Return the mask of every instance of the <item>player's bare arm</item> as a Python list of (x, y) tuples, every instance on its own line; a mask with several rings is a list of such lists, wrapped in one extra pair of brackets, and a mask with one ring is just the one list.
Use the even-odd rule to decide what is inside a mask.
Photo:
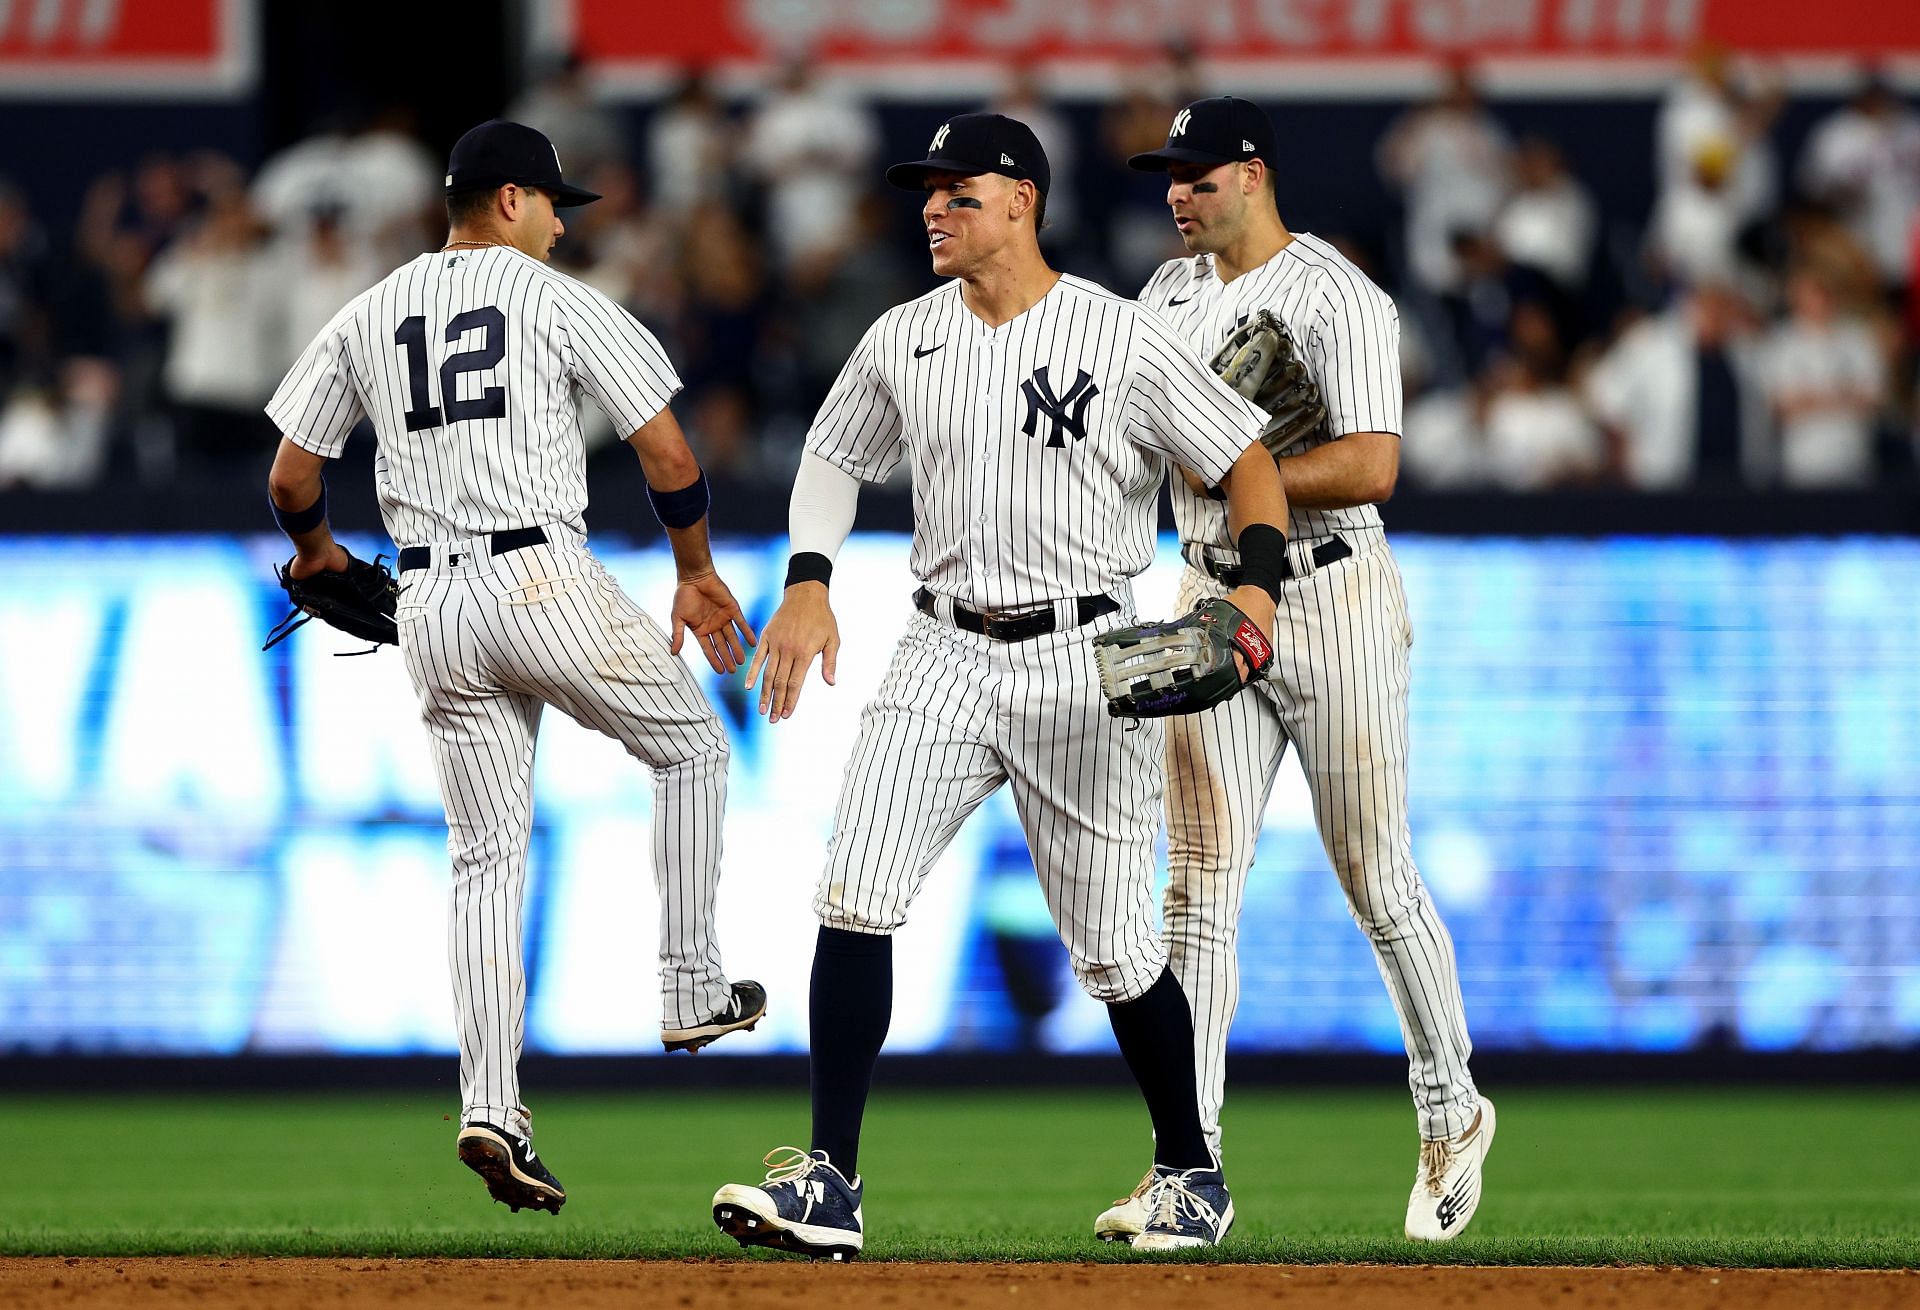
[(1349, 434), (1296, 455), (1281, 456), (1277, 462), (1290, 506), (1305, 509), (1340, 509), (1390, 500), (1397, 483), (1401, 438), (1393, 433), (1361, 432)]
[[(719, 674), (730, 674), (745, 662), (744, 646), (753, 646), (758, 639), (731, 592), (715, 569), (710, 546), (704, 477), (671, 410), (664, 409), (627, 439), (636, 453), (674, 555), (678, 582), (671, 608), (673, 653), (679, 654), (685, 632), (691, 631), (711, 667)], [(673, 506), (684, 506), (684, 513), (676, 517)]]
[[(323, 470), (327, 460), (282, 437), (269, 476), (269, 494), (272, 504), (284, 516), (298, 516), (319, 507), (324, 491)], [(303, 579), (321, 572), (344, 572), (349, 562), (347, 552), (334, 539), (324, 512), (312, 528), (289, 535), (296, 553), (287, 570), (294, 579)]]

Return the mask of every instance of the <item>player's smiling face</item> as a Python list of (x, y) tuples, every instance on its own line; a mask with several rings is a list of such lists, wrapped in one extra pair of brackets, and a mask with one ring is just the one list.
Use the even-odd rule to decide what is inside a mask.
[(987, 173), (972, 175), (938, 172), (925, 176), (926, 200), (921, 211), (934, 273), (944, 277), (964, 277), (1005, 246), (1015, 227), (1011, 209), (1017, 202), (1019, 183), (1004, 176)]
[(1201, 253), (1216, 253), (1231, 244), (1243, 227), (1247, 208), (1246, 165), (1232, 162), (1215, 165), (1174, 162), (1168, 168), (1169, 183), (1166, 198), (1186, 249)]

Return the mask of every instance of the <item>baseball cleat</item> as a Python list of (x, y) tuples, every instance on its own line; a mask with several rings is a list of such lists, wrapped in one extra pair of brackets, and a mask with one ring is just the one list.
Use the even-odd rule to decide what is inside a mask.
[(1148, 1215), (1146, 1198), (1156, 1177), (1156, 1172), (1150, 1168), (1130, 1194), (1117, 1200), (1097, 1217), (1094, 1229), (1095, 1235), (1099, 1240), (1110, 1242), (1123, 1241), (1129, 1242), (1144, 1229)]
[(857, 1177), (849, 1183), (829, 1162), (825, 1151), (806, 1152), (790, 1146), (770, 1151), (763, 1160), (770, 1172), (760, 1186), (727, 1184), (713, 1196), (713, 1213), (716, 1224), (744, 1247), (757, 1245), (837, 1262), (851, 1259), (863, 1249), (862, 1184)]
[(489, 1124), (477, 1122), (465, 1125), (458, 1134), (457, 1147), (460, 1160), (483, 1178), (493, 1199), (508, 1206), (515, 1214), (524, 1207), (557, 1214), (567, 1198), (562, 1184), (536, 1157), (530, 1143)]
[(1472, 1219), (1481, 1198), (1483, 1163), (1495, 1134), (1496, 1118), (1493, 1102), (1482, 1097), (1476, 1123), (1455, 1139), (1422, 1142), (1416, 1177), (1407, 1208), (1405, 1237), (1420, 1241), (1447, 1241), (1458, 1235)]
[(1156, 1165), (1153, 1182), (1145, 1198), (1146, 1222), (1131, 1244), (1134, 1251), (1161, 1252), (1216, 1245), (1225, 1239), (1234, 1219), (1234, 1208), (1220, 1169), (1177, 1170)]
[(705, 1022), (691, 1027), (676, 1029), (662, 1029), (662, 1039), (666, 1052), (683, 1051), (695, 1052), (727, 1033), (739, 1030), (752, 1031), (766, 1014), (767, 995), (764, 988), (758, 982), (743, 980), (732, 984), (728, 1005)]

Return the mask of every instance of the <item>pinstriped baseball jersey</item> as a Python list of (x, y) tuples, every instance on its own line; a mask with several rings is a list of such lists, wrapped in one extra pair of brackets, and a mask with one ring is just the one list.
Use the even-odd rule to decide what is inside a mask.
[[(1089, 646), (1096, 635), (1133, 619), (1129, 581), (1153, 559), (1156, 493), (1170, 458), (1217, 484), (1255, 439), (1264, 415), (1218, 380), (1151, 312), (1076, 278), (1064, 277), (1025, 313), (994, 329), (966, 309), (958, 282), (883, 314), (850, 358), (809, 434), (808, 448), (855, 476), (876, 480), (911, 459), (915, 507), (912, 568), (931, 592), (978, 609), (1055, 602), (1063, 627), (1025, 640), (1001, 641), (953, 626), (944, 607), (911, 616), (880, 691), (866, 709), (841, 795), (815, 911), (828, 927), (882, 934), (899, 927), (931, 866), (968, 815), (1003, 782), (1011, 786), (1043, 891), (1079, 982), (1095, 998), (1113, 1003), (1142, 996), (1166, 968), (1151, 895), (1165, 733), (1155, 720), (1129, 725), (1108, 715)], [(1067, 598), (1110, 592), (1120, 608), (1083, 624)]]
[(977, 608), (997, 608), (1116, 590), (1152, 563), (1155, 541), (1155, 499), (1169, 459), (1218, 485), (1258, 431), (1265, 415), (1217, 379), (1155, 315), (1082, 279), (1064, 275), (1033, 307), (1005, 324), (991, 328), (966, 307), (957, 281), (889, 311), (873, 325), (847, 362), (809, 432), (807, 448), (858, 478), (885, 479), (905, 459), (911, 460), (915, 521), (911, 567), (931, 590)]
[[(424, 558), (402, 566), (397, 621), (401, 652), (420, 703), (448, 820), (453, 879), (448, 942), (461, 1056), (463, 1121), (531, 1133), (518, 1082), (525, 1000), (522, 948), (535, 736), (547, 704), (622, 744), (654, 777), (651, 868), (659, 895), (662, 1035), (708, 1022), (730, 1002), (714, 928), (729, 750), (725, 731), (661, 629), (624, 594), (586, 547), (587, 490), (575, 388), (591, 394), (623, 433), (641, 428), (664, 409), (680, 383), (655, 338), (609, 299), (516, 250), (500, 246), (421, 255), (348, 304), (305, 350), (267, 408), (286, 438), (318, 456), (337, 457), (357, 420), (370, 416), (378, 440), (377, 489), (389, 535)], [(503, 542), (498, 533), (539, 528)]]
[[(1223, 284), (1209, 254), (1167, 262), (1151, 277), (1138, 300), (1157, 310), (1204, 359), (1210, 359), (1220, 343), (1251, 316), (1267, 308), (1285, 323), (1328, 408), (1328, 436), (1302, 442), (1292, 454), (1354, 432), (1400, 433), (1402, 412), (1398, 313), (1390, 297), (1325, 240), (1298, 232), (1292, 241), (1261, 266)], [(1180, 480), (1172, 484), (1172, 502), (1182, 539), (1231, 547), (1224, 504), (1194, 495)], [(1374, 505), (1332, 510), (1292, 508), (1288, 535), (1291, 540), (1311, 540), (1347, 529), (1378, 528), (1382, 522)]]
[(376, 484), (385, 526), (395, 543), (403, 547), (555, 522), (583, 533), (587, 491), (575, 386), (598, 401), (619, 433), (628, 435), (657, 415), (680, 388), (680, 380), (653, 334), (607, 297), (516, 249), (500, 246), (421, 255), (346, 305), (302, 354), (268, 405), (267, 413), (292, 442), (318, 455), (337, 458), (353, 425), (364, 415), (371, 417), (378, 440)]

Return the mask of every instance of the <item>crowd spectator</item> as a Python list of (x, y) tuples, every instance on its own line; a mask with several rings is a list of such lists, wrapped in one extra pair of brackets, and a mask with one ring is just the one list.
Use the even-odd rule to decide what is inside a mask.
[(702, 71), (696, 70), (689, 72), (653, 117), (648, 137), (648, 154), (653, 202), (666, 214), (677, 218), (697, 215), (698, 211), (727, 201), (728, 181), (733, 162), (734, 130)]
[(184, 461), (203, 465), (262, 458), (271, 451), (273, 432), (262, 411), (288, 360), (279, 265), (268, 251), (267, 232), (238, 179), (211, 187), (205, 215), (187, 235), (155, 260), (143, 284), (149, 307), (172, 325), (162, 378), (174, 425), (176, 452)]
[(1658, 191), (1649, 233), (1648, 249), (1664, 272), (1682, 284), (1733, 279), (1741, 270), (1741, 238), (1771, 213), (1778, 200), (1777, 171), (1767, 133), (1780, 105), (1777, 93), (1767, 88), (1748, 89), (1737, 85), (1726, 52), (1712, 45), (1703, 47), (1666, 97), (1656, 124), (1655, 149)]
[(1788, 280), (1789, 318), (1770, 333), (1765, 345), (1762, 376), (1778, 425), (1780, 481), (1794, 488), (1866, 487), (1873, 480), (1876, 426), (1886, 387), (1880, 348), (1869, 328), (1857, 318), (1841, 317), (1834, 292), (1817, 274), (1801, 269)]
[(750, 118), (745, 137), (742, 163), (766, 194), (765, 234), (782, 269), (840, 241), (852, 223), (859, 195), (870, 187), (879, 136), (872, 110), (822, 85), (805, 60), (790, 61), (777, 87)]
[(1628, 329), (1593, 366), (1584, 388), (1591, 410), (1620, 443), (1620, 469), (1627, 485), (1646, 490), (1674, 490), (1696, 485), (1721, 488), (1766, 482), (1766, 406), (1760, 384), (1755, 315), (1741, 292), (1730, 283), (1700, 283), (1669, 310), (1645, 318)]
[(1809, 195), (1826, 204), (1841, 218), (1873, 261), (1886, 290), (1897, 296), (1911, 280), (1915, 218), (1920, 214), (1920, 114), (1900, 101), (1881, 75), (1868, 75), (1851, 103), (1822, 121), (1811, 134), (1800, 164), (1801, 183)]
[(1405, 244), (1411, 277), (1425, 291), (1440, 295), (1456, 294), (1466, 273), (1459, 258), (1461, 243), (1487, 234), (1511, 185), (1511, 146), (1505, 130), (1481, 102), (1468, 67), (1459, 64), (1449, 71), (1443, 92), (1430, 103), (1408, 111), (1391, 126), (1378, 147), (1380, 173), (1403, 195), (1406, 213)]

